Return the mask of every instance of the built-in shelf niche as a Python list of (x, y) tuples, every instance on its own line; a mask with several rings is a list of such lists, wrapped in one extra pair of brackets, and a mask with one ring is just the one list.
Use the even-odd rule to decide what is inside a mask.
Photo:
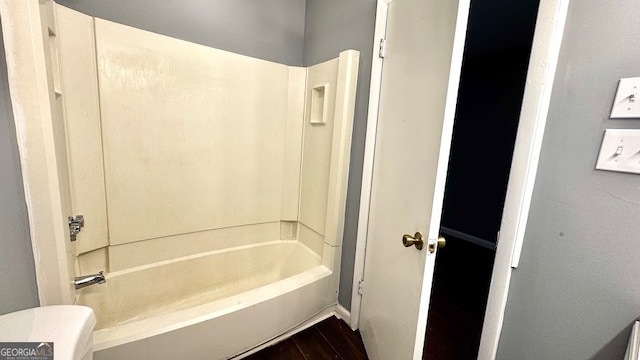
[(330, 89), (329, 84), (324, 84), (320, 85), (315, 85), (312, 90), (311, 99), (311, 106), (310, 123), (316, 125), (322, 125), (326, 124), (328, 115), (326, 110), (328, 106), (328, 100), (330, 97)]

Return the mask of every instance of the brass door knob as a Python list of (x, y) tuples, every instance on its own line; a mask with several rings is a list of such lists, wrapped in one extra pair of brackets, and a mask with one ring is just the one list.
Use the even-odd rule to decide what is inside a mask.
[(424, 244), (423, 237), (423, 236), (420, 232), (416, 232), (413, 236), (407, 234), (403, 235), (402, 241), (404, 246), (407, 247), (415, 246), (418, 251), (422, 249)]

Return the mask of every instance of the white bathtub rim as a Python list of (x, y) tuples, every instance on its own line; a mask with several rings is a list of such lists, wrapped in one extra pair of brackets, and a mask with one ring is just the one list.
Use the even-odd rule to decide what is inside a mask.
[(99, 330), (94, 331), (94, 342), (93, 346), (94, 352), (158, 335), (213, 319), (229, 313), (253, 306), (261, 302), (275, 298), (283, 294), (314, 282), (331, 275), (332, 271), (322, 264), (302, 273), (290, 277), (246, 292), (208, 303), (181, 310)]
[(308, 251), (310, 255), (317, 259), (319, 264), (322, 259), (322, 257), (298, 240), (275, 240), (260, 243), (243, 245), (193, 254), (188, 255), (166, 260), (163, 260), (116, 271), (107, 273), (106, 276), (107, 279), (123, 276), (135, 272), (147, 270), (154, 268), (200, 258), (210, 256), (237, 251), (274, 245), (285, 245), (302, 246)]
[[(97, 330), (108, 329), (210, 303), (247, 292), (260, 287), (269, 285), (304, 272), (322, 264), (321, 258), (303, 243), (295, 240), (281, 241), (277, 240), (261, 244), (231, 248), (231, 251), (218, 251), (192, 255), (120, 271), (113, 276), (106, 275), (107, 284), (81, 290), (76, 299), (76, 304), (93, 307), (99, 319)], [(215, 281), (203, 283), (198, 286), (193, 286), (181, 292), (174, 292), (170, 298), (163, 297), (164, 292), (176, 286), (188, 286), (192, 273), (197, 272), (201, 266), (217, 273), (226, 272), (229, 266), (233, 267), (232, 273), (238, 272), (234, 281), (243, 281), (245, 285), (237, 287), (225, 287), (212, 291), (217, 286)], [(174, 276), (167, 277), (167, 266), (172, 274), (186, 274), (187, 278), (180, 280)], [(228, 264), (227, 255), (235, 256), (235, 261)], [(146, 286), (151, 282), (157, 281), (159, 288)], [(201, 262), (197, 269), (191, 266), (192, 261)], [(156, 304), (156, 296), (164, 300)], [(142, 289), (137, 287), (137, 281), (141, 282)], [(146, 273), (142, 278), (138, 277), (138, 273)], [(277, 259), (273, 265), (269, 259)], [(271, 273), (272, 266), (275, 273)], [(250, 261), (245, 263), (244, 258)]]

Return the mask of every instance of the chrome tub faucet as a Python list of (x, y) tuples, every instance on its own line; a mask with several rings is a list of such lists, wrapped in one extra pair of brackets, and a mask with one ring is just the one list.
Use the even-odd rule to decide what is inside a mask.
[(97, 284), (102, 284), (106, 282), (106, 278), (101, 270), (98, 274), (89, 275), (77, 277), (74, 278), (74, 283), (75, 289), (80, 289), (90, 285)]

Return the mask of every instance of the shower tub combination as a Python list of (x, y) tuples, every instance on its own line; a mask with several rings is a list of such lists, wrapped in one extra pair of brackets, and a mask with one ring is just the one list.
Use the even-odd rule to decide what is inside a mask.
[(191, 358), (214, 359), (228, 358), (250, 349), (292, 329), (315, 316), (323, 316), (327, 307), (335, 303), (335, 280), (329, 267), (323, 265), (320, 257), (298, 241), (274, 241), (261, 244), (196, 255), (133, 269), (110, 273), (99, 298), (80, 302), (96, 309), (100, 321), (94, 334), (95, 359)]
[[(56, 243), (35, 242), (34, 250), (43, 261), (58, 265), (55, 276), (37, 278), (43, 304), (62, 302), (91, 306), (99, 319), (94, 334), (95, 359), (185, 358), (196, 359), (224, 359), (243, 356), (286, 333), (332, 313), (336, 303), (359, 52), (351, 50), (340, 53), (338, 58), (310, 67), (294, 67), (227, 52), (94, 18), (47, 1), (29, 1), (26, 6), (6, 4), (2, 7), (3, 22), (15, 29), (25, 29), (19, 24), (40, 25), (42, 33), (28, 33), (34, 46), (22, 47), (27, 31), (7, 35), (9, 72), (32, 63), (48, 75), (37, 80), (47, 85), (46, 100), (51, 112), (45, 127), (33, 125), (28, 105), (37, 89), (26, 81), (11, 82), (17, 128), (27, 142), (21, 145), (26, 153), (47, 153), (48, 171), (55, 176), (58, 208), (54, 206), (53, 214), (82, 214), (86, 222), (74, 243), (56, 233)], [(70, 285), (73, 276), (85, 276), (104, 270), (107, 283), (74, 290)], [(42, 143), (28, 135), (34, 127), (41, 131)], [(40, 211), (36, 202), (29, 200), (32, 215)], [(40, 48), (43, 56), (27, 56)], [(45, 151), (53, 144), (55, 151)]]

